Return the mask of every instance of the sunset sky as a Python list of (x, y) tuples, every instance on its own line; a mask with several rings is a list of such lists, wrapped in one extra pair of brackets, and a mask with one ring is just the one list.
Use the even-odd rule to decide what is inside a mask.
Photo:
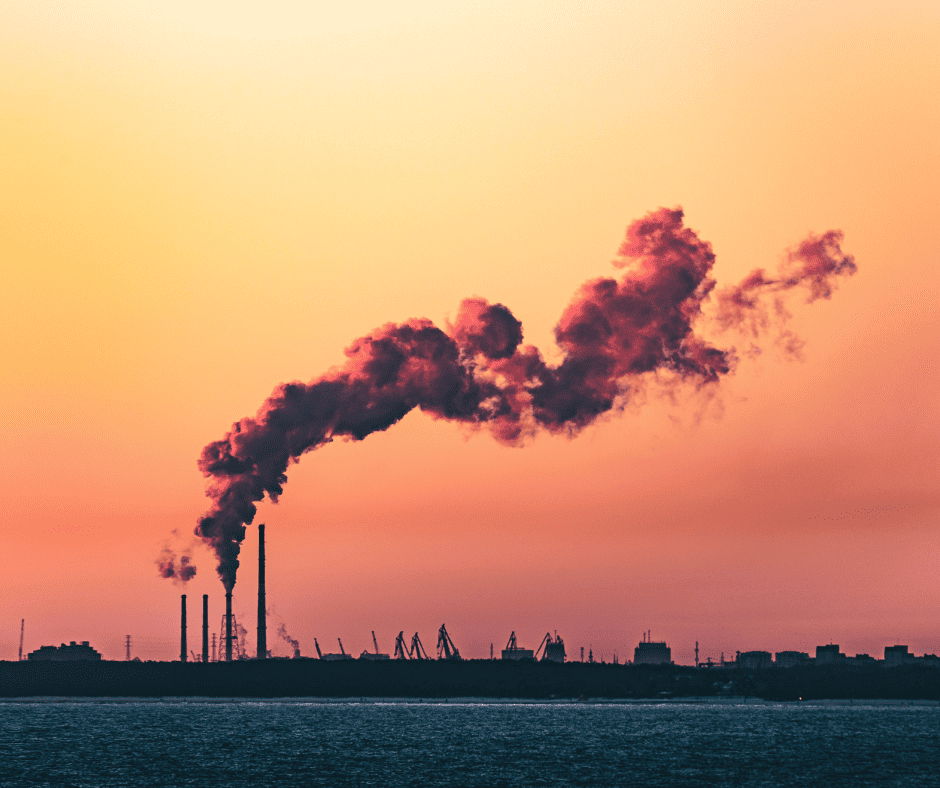
[[(432, 648), (442, 621), (465, 656), (486, 657), (515, 634), (530, 649), (550, 630), (564, 637), (569, 657), (630, 658), (644, 630), (669, 643), (678, 662), (752, 649), (812, 651), (824, 642), (882, 657), (885, 644), (907, 643), (915, 653), (940, 653), (940, 72), (940, 13), (935, 2), (491, 2), (313, 3), (183, 0), (8, 0), (0, 27), (0, 246), (4, 299), (0, 317), (0, 448), (3, 549), (0, 553), (0, 659), (15, 659), (23, 617), (26, 649), (86, 639), (108, 658), (123, 659), (126, 634), (140, 658), (178, 659), (179, 594), (189, 594), (189, 644), (199, 649), (202, 593), (210, 593), (211, 631), (218, 634), (224, 605), (213, 556), (201, 545), (192, 552), (199, 574), (184, 588), (158, 576), (155, 560), (165, 544), (184, 549), (208, 503), (197, 457), (284, 381), (314, 379), (344, 360), (343, 348), (380, 325), (423, 316), (446, 328), (464, 297), (478, 296), (507, 305), (548, 360), (560, 358), (552, 330), (583, 281), (618, 274), (610, 264), (630, 222), (657, 208), (683, 206), (686, 224), (714, 247), (718, 285), (735, 283), (757, 266), (771, 268), (808, 233), (839, 229), (859, 268), (827, 301), (790, 300), (791, 328), (806, 341), (802, 360), (789, 359), (771, 342), (715, 387), (664, 391), (650, 379), (642, 397), (571, 439), (542, 433), (519, 449), (418, 412), (359, 443), (336, 441), (292, 465), (281, 503), (264, 502), (255, 521), (267, 523), (269, 645), (288, 654), (270, 629), (282, 622), (304, 652), (371, 649), (371, 629), (387, 653), (400, 629)], [(255, 641), (257, 532), (250, 526), (235, 591), (235, 613)], [(742, 346), (739, 338), (701, 328), (720, 347)]]

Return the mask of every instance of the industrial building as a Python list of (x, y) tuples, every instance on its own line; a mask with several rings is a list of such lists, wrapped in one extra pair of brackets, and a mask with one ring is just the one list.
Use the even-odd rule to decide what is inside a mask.
[(746, 669), (752, 669), (756, 670), (769, 668), (773, 666), (773, 662), (771, 653), (766, 651), (750, 651), (746, 652), (738, 652), (737, 657), (737, 666)]
[(101, 654), (89, 645), (88, 640), (78, 643), (72, 641), (67, 645), (63, 643), (60, 647), (50, 646), (43, 646), (27, 655), (27, 659), (31, 661), (90, 661), (101, 660)]
[(671, 650), (665, 642), (655, 642), (651, 641), (650, 632), (644, 633), (642, 642), (638, 644), (635, 650), (633, 663), (638, 664), (655, 665), (672, 664), (671, 655)]
[(540, 658), (538, 653), (542, 652), (541, 661), (548, 661), (560, 663), (565, 663), (566, 655), (563, 639), (558, 636), (557, 631), (553, 640), (551, 633), (547, 633), (536, 652), (536, 659)]
[(783, 651), (775, 653), (775, 666), (782, 668), (796, 667), (808, 664), (810, 663), (810, 658), (808, 653), (795, 651)]
[(816, 647), (816, 656), (815, 665), (832, 665), (842, 663), (845, 659), (845, 654), (839, 651), (839, 645), (835, 644), (831, 644)]
[[(836, 644), (817, 646), (815, 658), (801, 651), (781, 651), (773, 655), (767, 651), (738, 652), (735, 660), (726, 662), (722, 653), (720, 664), (709, 659), (699, 663), (699, 647), (695, 642), (695, 666), (706, 668), (739, 668), (749, 670), (762, 670), (774, 667), (787, 668), (812, 665), (827, 666), (861, 667), (882, 662), (866, 654), (847, 657)], [(514, 630), (501, 654), (501, 660), (526, 660), (565, 663), (566, 655), (563, 639), (548, 632), (535, 651), (520, 646)], [(225, 596), (226, 609), (219, 638), (218, 661), (249, 658), (243, 645), (233, 630), (241, 631), (232, 613), (232, 594), (229, 589)], [(270, 657), (267, 647), (265, 578), (265, 525), (259, 523), (257, 659)], [(402, 631), (396, 638), (394, 656), (380, 652), (374, 630), (372, 636), (374, 651), (363, 650), (358, 659), (368, 661), (429, 659), (416, 632), (409, 647)], [(87, 640), (78, 645), (73, 641), (60, 647), (44, 646), (28, 655), (28, 660), (101, 660), (101, 655), (89, 646)], [(648, 630), (634, 651), (633, 665), (672, 665), (671, 650), (666, 642), (653, 642)], [(940, 668), (940, 657), (929, 653), (919, 658), (910, 653), (907, 645), (886, 646), (883, 666), (888, 667), (921, 664)], [(438, 634), (437, 659), (462, 660), (459, 651), (442, 624)], [(202, 646), (201, 662), (209, 662), (208, 595), (203, 595)], [(180, 658), (184, 663), (188, 659), (186, 594), (181, 596), (181, 625)], [(314, 637), (317, 656), (324, 661), (352, 660), (353, 656), (345, 651), (341, 639), (337, 638), (340, 653), (323, 653)], [(295, 658), (300, 657), (299, 645), (291, 639)], [(24, 622), (21, 621), (21, 655)], [(580, 661), (584, 662), (584, 650), (582, 646)], [(215, 658), (215, 643), (213, 639), (213, 662)], [(594, 662), (592, 652), (587, 661)]]
[(913, 664), (915, 659), (914, 655), (909, 653), (909, 649), (907, 645), (896, 645), (885, 647), (884, 663), (886, 667), (895, 667), (907, 664)]
[(504, 660), (521, 660), (523, 659), (534, 660), (534, 654), (533, 650), (519, 647), (514, 630), (511, 634), (506, 648), (502, 650), (502, 654), (501, 658)]

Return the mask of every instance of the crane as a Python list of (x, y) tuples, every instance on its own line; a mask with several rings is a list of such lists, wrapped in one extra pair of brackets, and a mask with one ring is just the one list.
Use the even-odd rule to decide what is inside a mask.
[(429, 659), (429, 658), (420, 640), (418, 633), (416, 632), (412, 639), (411, 646), (409, 653), (410, 657), (414, 659), (425, 660)]
[(459, 652), (447, 632), (444, 624), (442, 624), (439, 633), (437, 649), (438, 651), (438, 659), (459, 660), (461, 659)]
[[(534, 656), (538, 661), (540, 652), (548, 645), (553, 644), (553, 640), (550, 632), (547, 632), (538, 648), (537, 649)], [(547, 658), (547, 648), (546, 652), (543, 658)]]
[(521, 647), (518, 644), (515, 632), (513, 631), (510, 636), (509, 640), (506, 647), (502, 652), (501, 659), (511, 659), (515, 660), (534, 659), (534, 655), (532, 650)]
[(391, 656), (379, 652), (377, 641), (374, 630), (371, 632), (373, 643), (375, 648), (375, 652), (369, 652), (364, 649), (361, 653), (359, 659), (366, 660), (380, 661), (389, 660)]
[(340, 638), (338, 636), (338, 640), (341, 654), (345, 657), (346, 655)]
[(406, 647), (403, 635), (403, 631), (400, 632), (396, 639), (393, 659), (411, 659), (410, 654)]
[(318, 655), (318, 658), (322, 660), (322, 654), (319, 646), (317, 642), (316, 638), (314, 638), (315, 646), (316, 651)]

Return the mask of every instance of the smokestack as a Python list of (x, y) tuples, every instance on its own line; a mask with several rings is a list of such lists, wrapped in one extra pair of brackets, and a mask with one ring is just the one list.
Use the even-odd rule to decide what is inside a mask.
[(208, 663), (209, 659), (209, 633), (208, 610), (208, 594), (203, 594), (203, 620), (202, 659), (203, 663)]
[(187, 662), (187, 628), (186, 605), (186, 596), (184, 593), (181, 597), (181, 662)]
[(266, 613), (265, 590), (265, 557), (264, 524), (259, 524), (259, 557), (258, 580), (258, 613), (257, 636), (257, 659), (265, 659), (267, 655), (266, 642)]
[(231, 662), (232, 658), (232, 591), (226, 591), (226, 603), (225, 626), (226, 630), (225, 657), (225, 662)]

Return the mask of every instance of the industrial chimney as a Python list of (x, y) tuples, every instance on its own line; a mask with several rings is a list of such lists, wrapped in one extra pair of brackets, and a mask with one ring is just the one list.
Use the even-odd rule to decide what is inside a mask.
[(203, 594), (203, 612), (202, 663), (208, 663), (209, 659), (209, 633), (208, 610), (208, 594)]
[(265, 589), (265, 555), (264, 524), (259, 524), (259, 549), (258, 590), (257, 659), (263, 659), (267, 658), (266, 639), (266, 612)]
[(187, 639), (186, 596), (184, 593), (181, 597), (181, 662), (187, 662)]
[(232, 658), (232, 593), (229, 589), (226, 593), (225, 635), (226, 637), (225, 650), (225, 662), (231, 662)]

